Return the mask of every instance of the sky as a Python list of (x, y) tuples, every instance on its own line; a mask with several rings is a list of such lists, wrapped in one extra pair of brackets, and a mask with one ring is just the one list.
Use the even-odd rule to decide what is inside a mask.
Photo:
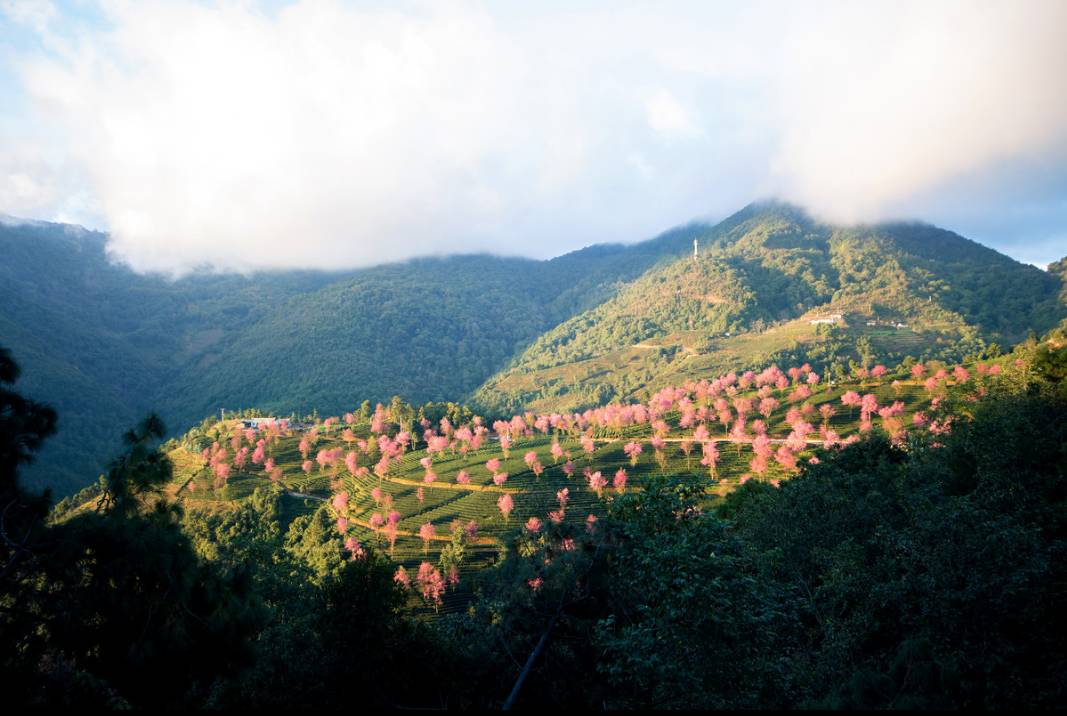
[(777, 198), (798, 203), (819, 218), (845, 223), (917, 218), (948, 228), (1021, 260), (1042, 266), (1067, 254), (1067, 44), (1067, 2), (1060, 0), (837, 2), (517, 2), (315, 1), (0, 0), (0, 214), (75, 223), (109, 232), (112, 255), (138, 269), (180, 274), (195, 270), (343, 269), (426, 255), (485, 251), (545, 258), (598, 242), (643, 240), (691, 219), (717, 221), (756, 199)]

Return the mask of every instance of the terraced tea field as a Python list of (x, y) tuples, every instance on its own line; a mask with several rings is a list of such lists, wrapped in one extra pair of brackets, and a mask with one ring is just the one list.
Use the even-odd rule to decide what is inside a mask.
[[(610, 418), (627, 411), (616, 406), (588, 412), (584, 426), (577, 416), (555, 416), (556, 426), (534, 427), (538, 417), (528, 413), (521, 429), (502, 428), (512, 444), (503, 451), (499, 434), (482, 427), (483, 439), (472, 443), (459, 438), (451, 425), (442, 437), (430, 429), (421, 439), (407, 442), (384, 470), (374, 467), (381, 454), (367, 421), (344, 428), (342, 421), (266, 434), (258, 464), (233, 465), (228, 478), (220, 480), (213, 469), (213, 451), (255, 446), (261, 437), (234, 421), (216, 422), (195, 446), (188, 439), (169, 453), (176, 469), (171, 493), (189, 509), (228, 509), (265, 484), (278, 483), (286, 492), (290, 516), (314, 511), (340, 493), (347, 493), (346, 505), (332, 514), (346, 519), (345, 534), (381, 551), (410, 572), (426, 561), (436, 564), (456, 525), (477, 524), (477, 539), (468, 545), (459, 580), (502, 559), (509, 542), (532, 517), (559, 522), (562, 530), (584, 530), (591, 515), (599, 517), (622, 490), (642, 490), (653, 476), (706, 474), (713, 478), (707, 497), (710, 505), (749, 478), (776, 482), (788, 479), (795, 470), (772, 457), (761, 475), (753, 472), (755, 433), (736, 434), (736, 414), (727, 407), (725, 424), (709, 396), (693, 401), (688, 393), (659, 412), (640, 406), (647, 414), (635, 421)], [(762, 391), (765, 397), (771, 394), (781, 403), (765, 416), (756, 413), (760, 398), (754, 387), (729, 393), (730, 405), (736, 408), (738, 399), (749, 399), (747, 427), (761, 420), (772, 452), (791, 442), (792, 457), (799, 461), (813, 458), (830, 430), (842, 439), (858, 434), (860, 407), (842, 405), (842, 395), (851, 390), (884, 407), (897, 403), (898, 423), (910, 427), (916, 411), (930, 411), (932, 395), (919, 381), (883, 379), (838, 386), (819, 385), (807, 399), (795, 397), (796, 383)], [(692, 419), (682, 429), (682, 407), (704, 409), (702, 424), (718, 454), (713, 469), (701, 464), (702, 442), (695, 438)], [(449, 593), (441, 610), (459, 609), (465, 602), (464, 589)], [(790, 435), (798, 421), (809, 423), (802, 440)], [(436, 436), (446, 445), (430, 452), (426, 436)], [(614, 478), (620, 469), (626, 472), (625, 486), (614, 487)], [(503, 513), (499, 504), (505, 496), (513, 502), (509, 515)], [(642, 452), (632, 458), (624, 451), (636, 442)], [(310, 458), (332, 452), (334, 459), (310, 463)], [(496, 481), (486, 462), (499, 459)], [(195, 449), (211, 439), (214, 447), (199, 454)], [(605, 485), (593, 485), (589, 476), (599, 473)], [(419, 532), (433, 526), (433, 535), (424, 541)], [(819, 409), (829, 403), (834, 413), (827, 418)], [(392, 512), (395, 522), (391, 541), (387, 526)], [(264, 461), (273, 460), (272, 474), (264, 471)], [(568, 491), (562, 510), (559, 497), (562, 490)], [(354, 456), (355, 463), (346, 465), (345, 456)]]

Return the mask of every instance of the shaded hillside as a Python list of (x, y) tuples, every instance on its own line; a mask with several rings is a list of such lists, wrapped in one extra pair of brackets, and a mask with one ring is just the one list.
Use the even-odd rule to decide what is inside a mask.
[(1063, 281), (1063, 288), (1061, 292), (1061, 300), (1067, 305), (1067, 256), (1059, 260), (1048, 265), (1048, 269), (1049, 273), (1060, 277)]
[(106, 235), (64, 225), (34, 223), (0, 226), (0, 340), (26, 368), (22, 383), (29, 394), (56, 407), (62, 417), (58, 433), (28, 476), (30, 484), (55, 486), (62, 492), (92, 479), (100, 467), (100, 457), (116, 449), (114, 423), (127, 424), (154, 406), (176, 419), (166, 402), (166, 385), (182, 370), (197, 366), (207, 340), (227, 337), (214, 326), (230, 326), (237, 322), (255, 323), (278, 301), (319, 287), (332, 277), (296, 272), (261, 281), (238, 276), (210, 276), (172, 282), (161, 277), (141, 275), (108, 261), (104, 250)]
[(1009, 344), (1025, 338), (1030, 330), (1045, 331), (1066, 314), (1057, 298), (1063, 280), (949, 232), (919, 223), (837, 228), (816, 222), (795, 207), (774, 203), (753, 205), (703, 233), (699, 259), (687, 256), (654, 268), (600, 306), (577, 315), (548, 332), (473, 395), (475, 404), (494, 413), (526, 408), (568, 410), (618, 398), (640, 397), (661, 385), (737, 365), (766, 365), (776, 360), (813, 360), (826, 370), (844, 373), (851, 362), (898, 361), (906, 357), (955, 359), (986, 350), (989, 343)]

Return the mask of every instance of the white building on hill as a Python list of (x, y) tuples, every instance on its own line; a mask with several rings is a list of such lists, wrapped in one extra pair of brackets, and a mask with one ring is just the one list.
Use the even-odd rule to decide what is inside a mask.
[(814, 318), (809, 321), (810, 325), (834, 325), (842, 322), (843, 318), (842, 314), (828, 314), (830, 315)]

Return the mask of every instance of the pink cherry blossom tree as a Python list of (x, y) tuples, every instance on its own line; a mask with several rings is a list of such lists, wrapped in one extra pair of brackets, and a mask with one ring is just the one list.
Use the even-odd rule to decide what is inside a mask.
[(587, 476), (587, 479), (590, 489), (597, 494), (598, 498), (602, 497), (602, 493), (607, 484), (607, 482), (600, 471), (592, 472), (590, 471)]
[(524, 461), (529, 468), (538, 478), (543, 471), (543, 467), (540, 462), (535, 451), (528, 451), (524, 456)]
[(636, 466), (639, 456), (643, 451), (642, 445), (638, 442), (634, 441), (630, 441), (624, 446), (623, 450), (629, 459), (631, 466)]
[(569, 488), (564, 487), (555, 494), (560, 507), (560, 513), (565, 512), (566, 506), (569, 501), (569, 497), (570, 493)]
[(550, 454), (552, 455), (554, 464), (564, 457), (564, 451), (557, 439), (554, 438), (550, 448)]
[(513, 498), (508, 494), (506, 493), (501, 495), (497, 502), (497, 506), (505, 520), (506, 523), (514, 507)]
[(702, 459), (699, 463), (708, 468), (710, 476), (714, 478), (716, 474), (716, 466), (720, 456), (713, 441), (707, 441), (702, 444)]
[(428, 550), (430, 542), (435, 538), (436, 534), (435, 528), (432, 522), (426, 522), (419, 528), (419, 536), (424, 542), (424, 553), (429, 551)]
[(343, 513), (347, 510), (349, 501), (349, 493), (345, 490), (334, 495), (331, 505), (336, 512)]
[(859, 394), (855, 391), (850, 391), (845, 392), (841, 397), (842, 404), (853, 409), (850, 412), (850, 418), (854, 415), (854, 408), (858, 407), (861, 404), (862, 400)]

